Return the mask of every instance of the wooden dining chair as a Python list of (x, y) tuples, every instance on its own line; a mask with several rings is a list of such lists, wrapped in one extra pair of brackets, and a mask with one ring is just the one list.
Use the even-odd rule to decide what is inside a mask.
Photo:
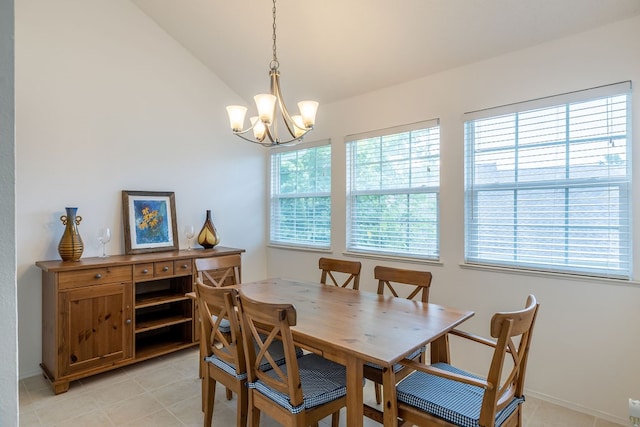
[(487, 375), (485, 379), (471, 374), (448, 363), (438, 362), (427, 365), (414, 360), (405, 360), (401, 362), (415, 371), (400, 382), (397, 386), (398, 417), (407, 425), (430, 426), (464, 426), (503, 427), (522, 426), (522, 409), (525, 375), (532, 334), (539, 306), (534, 295), (529, 295), (524, 310), (509, 312), (500, 312), (493, 315), (490, 325), (490, 333), (494, 340), (487, 339), (457, 330), (450, 333), (494, 349)]
[[(376, 266), (374, 269), (374, 277), (378, 282), (377, 293), (381, 295), (385, 294), (385, 290), (395, 297), (401, 297), (412, 300), (418, 298), (423, 303), (429, 303), (429, 292), (432, 279), (432, 275), (430, 272), (395, 268), (383, 266)], [(382, 378), (382, 367), (371, 363), (365, 363), (364, 368), (364, 377), (374, 382), (376, 403), (380, 404), (382, 400), (381, 392)], [(399, 380), (407, 376), (412, 370), (400, 364), (396, 364), (393, 368), (396, 375), (396, 379)], [(408, 356), (409, 359), (420, 359), (423, 363), (425, 360), (425, 355), (424, 348), (420, 348)]]
[[(234, 306), (234, 296), (237, 292), (235, 288), (215, 287), (206, 285), (198, 278), (196, 282), (196, 292), (201, 320), (201, 355), (202, 397), (205, 415), (204, 420), (204, 427), (211, 426), (213, 414), (216, 385), (218, 381), (227, 388), (227, 394), (231, 391), (237, 395), (237, 427), (245, 427), (247, 420), (248, 397), (246, 383), (246, 366), (243, 343), (241, 338), (238, 319)], [(228, 325), (228, 333), (223, 333), (219, 325), (224, 319)]]
[(216, 287), (233, 285), (241, 283), (241, 256), (238, 254), (215, 257), (203, 258), (195, 259), (197, 276), (204, 284)]
[[(296, 311), (292, 304), (273, 304), (253, 300), (245, 296), (241, 289), (237, 303), (246, 353), (249, 394), (249, 403), (248, 420), (251, 427), (259, 427), (261, 411), (265, 413), (282, 425), (304, 427), (313, 425), (317, 426), (319, 421), (332, 414), (332, 426), (338, 427), (340, 409), (346, 406), (346, 368), (314, 353), (308, 353), (298, 358), (296, 356), (291, 327), (296, 325)], [(274, 361), (269, 345), (277, 339), (281, 339), (284, 346), (285, 364), (281, 366), (271, 363), (271, 370), (260, 370), (258, 360), (263, 359)], [(258, 346), (248, 346), (252, 339)]]
[[(321, 257), (319, 260), (319, 269), (322, 269), (320, 282), (323, 284), (327, 284), (327, 278), (331, 279), (332, 284), (336, 286), (346, 288), (350, 285), (355, 290), (359, 289), (359, 282), (361, 267), (361, 263), (356, 261), (341, 260)], [(338, 275), (338, 280), (335, 273), (341, 273)]]
[[(201, 258), (195, 258), (197, 278), (206, 285), (216, 287), (220, 287), (234, 285), (241, 283), (241, 256), (238, 254), (215, 257)], [(227, 334), (227, 339), (231, 339), (230, 335), (230, 322), (225, 318), (219, 322), (218, 327), (223, 334)], [(200, 377), (204, 378), (204, 350), (201, 340), (201, 358)], [(199, 323), (201, 318), (198, 314), (198, 305), (196, 302), (195, 313), (195, 317)], [(227, 388), (227, 399), (231, 400), (232, 396), (232, 392)], [(200, 329), (197, 329), (196, 340), (201, 338), (197, 335)]]
[[(202, 342), (204, 350), (204, 378), (202, 384), (202, 392), (203, 408), (205, 413), (204, 422), (205, 427), (211, 427), (215, 398), (216, 383), (220, 382), (230, 391), (237, 395), (237, 427), (245, 427), (247, 422), (248, 392), (246, 384), (247, 377), (244, 344), (240, 330), (240, 325), (235, 304), (237, 293), (237, 289), (229, 287), (213, 287), (206, 285), (197, 278), (196, 285), (196, 293), (202, 319)], [(269, 350), (273, 363), (277, 365), (285, 363), (284, 348), (281, 341), (275, 340), (270, 345)], [(227, 319), (230, 325), (230, 334), (222, 333), (220, 327), (221, 319)], [(271, 369), (271, 363), (263, 359), (259, 365), (259, 369)], [(302, 356), (302, 350), (296, 347), (295, 356)]]

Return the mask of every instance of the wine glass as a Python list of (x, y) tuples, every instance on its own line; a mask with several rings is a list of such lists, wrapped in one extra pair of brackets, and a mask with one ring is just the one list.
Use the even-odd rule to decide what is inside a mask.
[(189, 225), (185, 227), (185, 234), (187, 239), (188, 245), (187, 250), (191, 250), (192, 249), (191, 244), (191, 240), (194, 238), (195, 234), (194, 226), (193, 225)]
[(104, 227), (99, 230), (98, 235), (98, 241), (101, 243), (102, 247), (102, 254), (98, 256), (103, 258), (108, 257), (108, 256), (105, 251), (105, 247), (107, 243), (111, 240), (111, 232), (109, 227)]

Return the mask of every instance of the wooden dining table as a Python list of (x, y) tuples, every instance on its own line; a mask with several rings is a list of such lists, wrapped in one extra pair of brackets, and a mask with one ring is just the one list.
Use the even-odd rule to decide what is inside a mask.
[[(303, 348), (346, 366), (347, 378), (347, 427), (362, 427), (365, 413), (363, 394), (363, 364), (370, 361), (384, 368), (383, 381), (383, 412), (378, 419), (386, 426), (397, 426), (396, 381), (392, 366), (417, 349), (431, 343), (431, 355), (441, 361), (448, 360), (448, 348), (447, 333), (461, 323), (473, 316), (474, 312), (427, 303), (317, 283), (280, 278), (244, 283), (238, 286), (241, 293), (252, 299), (268, 303), (290, 303), (295, 307), (297, 314), (297, 324), (291, 328), (294, 340)], [(368, 416), (377, 411), (373, 408), (368, 407)]]

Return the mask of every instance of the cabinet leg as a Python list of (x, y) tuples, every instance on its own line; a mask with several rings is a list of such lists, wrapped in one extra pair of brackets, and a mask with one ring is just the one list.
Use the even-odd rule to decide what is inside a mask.
[(60, 394), (68, 391), (70, 385), (70, 381), (66, 380), (68, 381), (61, 381), (52, 383), (54, 394)]

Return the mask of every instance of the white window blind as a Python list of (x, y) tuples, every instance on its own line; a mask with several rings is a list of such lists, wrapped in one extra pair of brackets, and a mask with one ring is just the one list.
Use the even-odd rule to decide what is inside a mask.
[(466, 114), (465, 122), (465, 262), (539, 270), (620, 278), (631, 278), (631, 130), (631, 82), (617, 84)]
[(331, 184), (331, 147), (328, 141), (324, 141), (322, 145), (309, 147), (306, 143), (304, 147), (285, 151), (274, 151), (271, 155), (271, 202), (270, 243), (315, 248), (330, 248)]
[(439, 124), (437, 119), (394, 128), (347, 137), (347, 249), (356, 252), (439, 259), (439, 235), (438, 215), (439, 211), (440, 143)]

